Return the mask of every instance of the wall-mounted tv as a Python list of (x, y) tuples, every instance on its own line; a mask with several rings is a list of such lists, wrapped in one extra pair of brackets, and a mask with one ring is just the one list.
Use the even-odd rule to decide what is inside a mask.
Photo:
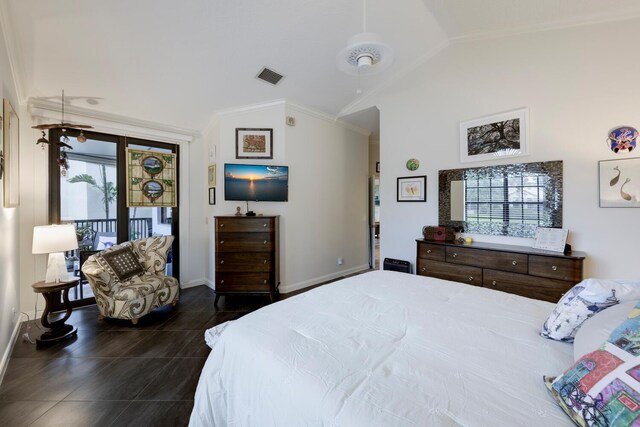
[(239, 164), (224, 164), (224, 173), (225, 200), (230, 201), (267, 201), (284, 202), (288, 201), (288, 186), (289, 170), (288, 166), (257, 165)]

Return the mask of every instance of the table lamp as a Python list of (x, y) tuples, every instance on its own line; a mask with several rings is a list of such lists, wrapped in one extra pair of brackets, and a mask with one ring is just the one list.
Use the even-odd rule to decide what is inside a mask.
[(45, 282), (53, 282), (57, 283), (68, 280), (68, 274), (65, 259), (63, 252), (70, 250), (77, 249), (78, 245), (74, 226), (69, 223), (64, 225), (35, 226), (33, 235), (32, 254), (49, 254), (46, 276)]

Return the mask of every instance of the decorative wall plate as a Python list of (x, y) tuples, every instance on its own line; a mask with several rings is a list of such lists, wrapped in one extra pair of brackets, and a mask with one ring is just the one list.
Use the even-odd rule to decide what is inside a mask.
[(621, 150), (628, 150), (630, 153), (636, 146), (636, 140), (639, 134), (635, 128), (628, 126), (620, 126), (613, 129), (609, 131), (608, 141), (610, 145), (610, 149), (615, 153), (617, 153)]
[(414, 158), (410, 159), (406, 162), (406, 166), (408, 170), (413, 171), (417, 170), (419, 167), (419, 160)]
[(144, 158), (142, 162), (142, 166), (149, 175), (154, 176), (162, 172), (163, 168), (163, 164), (161, 160), (157, 157), (153, 156), (149, 156)]
[(150, 180), (143, 184), (142, 189), (143, 194), (150, 200), (153, 202), (157, 199), (163, 195), (164, 189), (163, 185), (159, 182), (154, 180)]

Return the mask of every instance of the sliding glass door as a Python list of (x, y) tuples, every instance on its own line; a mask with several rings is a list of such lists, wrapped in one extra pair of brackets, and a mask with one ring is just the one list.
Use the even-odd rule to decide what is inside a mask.
[(80, 271), (81, 264), (92, 254), (121, 242), (157, 235), (175, 235), (166, 274), (178, 277), (179, 271), (178, 242), (178, 208), (127, 208), (126, 203), (126, 148), (179, 154), (176, 145), (92, 132), (83, 132), (82, 136), (75, 130), (62, 131), (57, 129), (50, 131), (49, 141), (61, 141), (71, 148), (51, 143), (49, 153), (49, 173), (50, 191), (49, 210), (51, 223), (71, 223), (75, 225), (79, 250), (66, 253), (68, 273), (80, 279), (80, 284), (69, 293), (73, 306), (84, 306), (95, 302), (91, 288)]

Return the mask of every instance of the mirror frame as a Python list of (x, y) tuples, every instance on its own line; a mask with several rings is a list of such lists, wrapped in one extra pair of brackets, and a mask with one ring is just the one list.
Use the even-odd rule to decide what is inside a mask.
[[(545, 227), (562, 228), (563, 182), (563, 161), (542, 162), (499, 165), (461, 169), (439, 170), (439, 225), (452, 227), (461, 232), (476, 234), (499, 235), (517, 237), (535, 237), (536, 229), (540, 226)], [(463, 181), (467, 178), (491, 178), (505, 173), (509, 176), (526, 173), (544, 175), (550, 178), (545, 186), (545, 217), (541, 224), (520, 224), (480, 223), (451, 220), (451, 181)]]

